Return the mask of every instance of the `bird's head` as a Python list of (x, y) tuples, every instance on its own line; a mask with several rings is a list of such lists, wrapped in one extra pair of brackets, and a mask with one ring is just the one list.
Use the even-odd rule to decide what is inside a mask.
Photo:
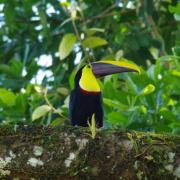
[(75, 79), (75, 85), (76, 89), (77, 87), (88, 92), (100, 92), (100, 88), (98, 82), (97, 83), (97, 78), (112, 74), (126, 72), (139, 72), (140, 74), (140, 70), (138, 66), (134, 64), (124, 61), (111, 61), (105, 60), (107, 61), (100, 61), (94, 62), (90, 64), (84, 65), (77, 73)]

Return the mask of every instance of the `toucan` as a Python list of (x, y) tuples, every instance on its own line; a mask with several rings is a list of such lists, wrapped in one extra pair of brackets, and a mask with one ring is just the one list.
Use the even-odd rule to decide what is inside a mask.
[(95, 123), (97, 128), (99, 128), (103, 126), (103, 116), (102, 97), (101, 90), (97, 80), (97, 78), (112, 74), (126, 72), (140, 72), (140, 70), (138, 66), (134, 64), (124, 61), (102, 60), (104, 61), (99, 61), (91, 63), (89, 63), (80, 68), (77, 72), (75, 76), (74, 83), (74, 89), (71, 91), (69, 105), (69, 111), (71, 123), (74, 126), (81, 126), (86, 127), (91, 121), (92, 116), (94, 113)]

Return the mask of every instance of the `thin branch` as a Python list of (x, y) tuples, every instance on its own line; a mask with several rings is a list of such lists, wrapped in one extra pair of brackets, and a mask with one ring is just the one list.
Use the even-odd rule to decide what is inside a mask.
[(76, 35), (79, 41), (81, 41), (79, 33), (74, 19), (71, 18), (72, 24)]
[(145, 15), (146, 21), (148, 25), (149, 25), (152, 30), (151, 33), (153, 38), (154, 37), (156, 39), (157, 39), (161, 42), (162, 48), (161, 50), (160, 48), (160, 55), (166, 55), (167, 54), (165, 50), (165, 43), (163, 38), (159, 32), (155, 23), (152, 17), (153, 16)]
[(52, 104), (50, 102), (47, 96), (47, 90), (46, 88), (44, 92), (44, 96), (46, 103), (49, 105), (47, 106), (51, 106), (50, 107), (53, 111), (55, 113), (59, 114), (59, 116), (64, 117), (62, 118), (67, 119), (67, 117), (66, 117), (61, 113), (57, 110), (59, 109), (54, 108)]
[(89, 18), (83, 22), (83, 24), (87, 24), (91, 22), (96, 19), (102, 18), (106, 16), (109, 16), (109, 12), (116, 7), (116, 4), (114, 4), (112, 5), (103, 11), (99, 14), (90, 18)]
[[(76, 25), (75, 19), (71, 18), (72, 23), (76, 36), (80, 43), (82, 42), (80, 37), (79, 32)], [(89, 53), (88, 55), (87, 52), (84, 48), (85, 47), (81, 46), (83, 51), (84, 52), (86, 57), (89, 57)], [(90, 63), (89, 58), (84, 59), (87, 60), (88, 63)], [(80, 66), (82, 63), (81, 61)]]

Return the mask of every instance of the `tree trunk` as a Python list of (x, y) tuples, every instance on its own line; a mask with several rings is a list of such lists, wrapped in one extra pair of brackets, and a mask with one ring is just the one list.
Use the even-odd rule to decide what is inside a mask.
[(142, 179), (165, 180), (180, 179), (180, 137), (169, 135), (162, 135), (140, 132), (127, 132), (117, 129), (103, 130), (99, 130), (96, 135), (95, 139), (92, 138), (88, 128), (83, 128), (63, 127), (52, 129), (47, 127), (33, 126), (14, 127), (0, 126), (0, 179), (29, 180), (33, 180), (37, 179), (44, 180), (75, 180), (73, 179), (82, 180), (104, 180), (133, 179), (131, 180)]

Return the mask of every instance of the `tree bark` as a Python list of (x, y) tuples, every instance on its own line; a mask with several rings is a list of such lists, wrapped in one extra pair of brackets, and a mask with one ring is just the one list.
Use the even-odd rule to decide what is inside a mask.
[(84, 128), (64, 126), (53, 129), (48, 127), (36, 126), (20, 126), (15, 128), (11, 126), (0, 126), (0, 179), (29, 180), (57, 180), (75, 180), (73, 179), (82, 180), (109, 180), (128, 179), (137, 180), (151, 179), (155, 180), (166, 179), (170, 180), (175, 179), (180, 179), (180, 136), (166, 135), (161, 135), (157, 134), (131, 131), (132, 132), (127, 132), (117, 129), (104, 129), (97, 132), (95, 139), (92, 138), (88, 128)]

